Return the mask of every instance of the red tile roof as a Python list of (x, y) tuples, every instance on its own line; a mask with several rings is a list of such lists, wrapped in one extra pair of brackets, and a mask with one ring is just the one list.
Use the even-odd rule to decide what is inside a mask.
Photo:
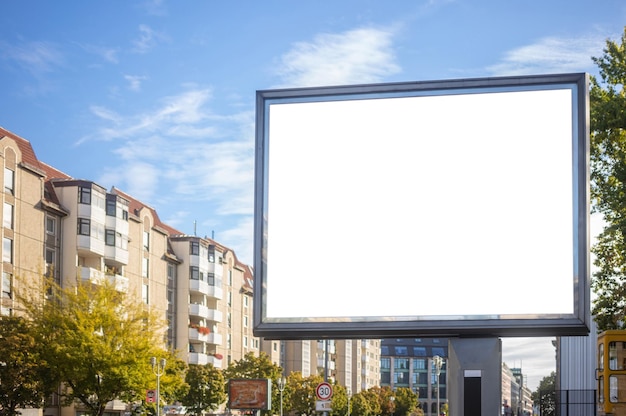
[(22, 154), (22, 162), (37, 168), (42, 169), (33, 149), (29, 141), (1, 127), (0, 128), (0, 137), (6, 136), (12, 138), (16, 143), (19, 149)]

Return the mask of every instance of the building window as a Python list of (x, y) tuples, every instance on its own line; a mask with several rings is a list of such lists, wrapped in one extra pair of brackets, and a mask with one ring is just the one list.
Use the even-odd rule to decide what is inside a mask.
[(10, 194), (14, 194), (14, 171), (10, 169), (6, 168), (4, 170), (4, 182), (5, 192), (9, 192)]
[(116, 200), (113, 198), (107, 198), (106, 203), (106, 215), (109, 216), (115, 217), (116, 215)]
[(199, 269), (197, 266), (196, 266), (190, 266), (190, 279), (195, 280), (199, 280), (199, 274), (200, 276)]
[(126, 221), (128, 221), (128, 211), (126, 210), (122, 210), (122, 219)]
[(190, 244), (190, 255), (199, 255), (199, 250), (200, 250), (199, 246), (199, 242), (193, 241), (191, 241)]
[(149, 259), (147, 258), (142, 258), (142, 277), (147, 278), (149, 277)]
[(208, 259), (210, 263), (214, 263), (215, 261), (215, 247), (211, 245), (208, 250)]
[(46, 276), (51, 277), (53, 274), (54, 267), (55, 265), (56, 253), (55, 251), (50, 249), (46, 249), (45, 257), (46, 265)]
[(413, 369), (416, 370), (425, 370), (426, 368), (426, 360), (424, 359), (414, 359), (413, 362)]
[(248, 296), (245, 296), (244, 294), (243, 300), (244, 308), (248, 308), (249, 300)]
[(143, 236), (143, 244), (144, 250), (149, 251), (150, 247), (150, 234), (148, 231), (144, 231)]
[(3, 271), (2, 278), (2, 293), (1, 295), (2, 299), (12, 299), (12, 277), (10, 273), (4, 272)]
[(426, 348), (424, 347), (414, 347), (413, 350), (413, 355), (416, 356), (427, 356)]
[(146, 304), (150, 303), (149, 302), (149, 286), (146, 284), (142, 284), (142, 301)]
[(390, 358), (381, 358), (381, 369), (390, 369)]
[(46, 219), (46, 233), (54, 235), (55, 233), (56, 235), (56, 219), (52, 217), (47, 216)]
[(3, 226), (6, 228), (13, 229), (14, 208), (13, 205), (9, 204), (5, 202), (4, 204), (3, 219)]
[(91, 188), (83, 187), (78, 187), (78, 202), (82, 204), (91, 205)]
[(13, 255), (13, 240), (5, 237), (3, 239), (3, 261), (5, 262), (12, 263)]
[(2, 277), (2, 281), (0, 282), (1, 290), (1, 298), (2, 302), (0, 302), (0, 315), (3, 315), (7, 316), (11, 315), (11, 304), (10, 300), (12, 299), (12, 275), (3, 271)]
[(208, 279), (208, 284), (214, 286), (215, 284), (215, 274), (213, 273), (207, 273)]
[(115, 230), (107, 229), (105, 231), (105, 244), (108, 246), (115, 246), (115, 237), (116, 233)]
[(90, 226), (91, 224), (90, 219), (82, 218), (78, 218), (78, 234), (81, 235), (90, 236)]
[(167, 276), (169, 280), (173, 280), (175, 277), (175, 270), (176, 270), (174, 265), (170, 263), (168, 263), (167, 266)]
[(244, 328), (247, 328), (248, 326), (248, 316), (244, 316), (243, 319), (243, 324)]
[(397, 369), (408, 369), (409, 367), (409, 359), (403, 358), (395, 358), (394, 363), (394, 368)]

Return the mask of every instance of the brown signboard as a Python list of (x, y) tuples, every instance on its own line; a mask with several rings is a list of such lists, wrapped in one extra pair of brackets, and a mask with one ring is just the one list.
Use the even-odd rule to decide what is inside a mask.
[(229, 402), (228, 407), (231, 409), (240, 409), (271, 410), (271, 385), (269, 379), (231, 379), (229, 382), (228, 395), (229, 393)]

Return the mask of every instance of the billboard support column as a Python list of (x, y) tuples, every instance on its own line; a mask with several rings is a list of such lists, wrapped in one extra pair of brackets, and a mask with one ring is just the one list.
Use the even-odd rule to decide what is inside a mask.
[(451, 338), (449, 342), (449, 362), (447, 370), (449, 386), (449, 395), (450, 409), (453, 414), (461, 416), (478, 416), (491, 414), (496, 415), (500, 414), (502, 373), (502, 353), (501, 340), (497, 338)]

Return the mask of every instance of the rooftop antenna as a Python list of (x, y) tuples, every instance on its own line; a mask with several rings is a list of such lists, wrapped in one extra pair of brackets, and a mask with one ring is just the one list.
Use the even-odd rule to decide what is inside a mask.
[(214, 240), (215, 231), (213, 230), (212, 229), (211, 239)]
[(194, 236), (197, 236), (196, 231), (197, 222), (198, 221), (194, 220)]

